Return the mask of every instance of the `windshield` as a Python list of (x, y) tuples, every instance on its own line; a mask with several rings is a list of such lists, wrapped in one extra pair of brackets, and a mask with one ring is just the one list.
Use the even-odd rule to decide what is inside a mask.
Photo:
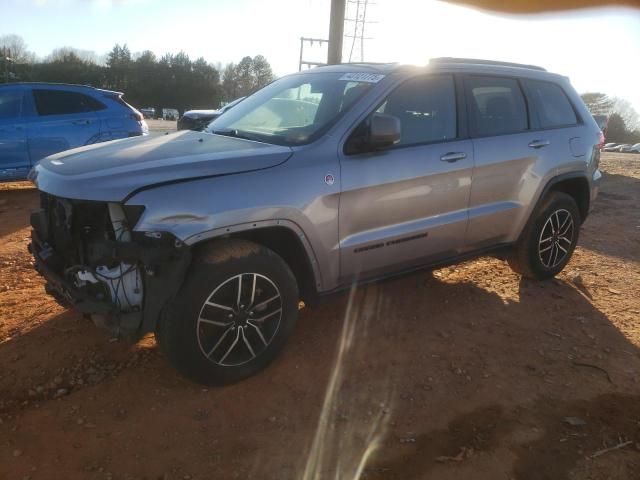
[(270, 143), (289, 146), (299, 145), (311, 142), (320, 136), (344, 114), (373, 84), (369, 81), (361, 81), (354, 74), (332, 73), (307, 73), (285, 77), (274, 82), (246, 99), (211, 123), (206, 132), (234, 136)]

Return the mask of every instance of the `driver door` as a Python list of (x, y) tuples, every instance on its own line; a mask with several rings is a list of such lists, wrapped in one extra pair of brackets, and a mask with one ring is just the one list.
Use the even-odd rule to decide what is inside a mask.
[(341, 155), (341, 173), (342, 189), (339, 212), (341, 282), (347, 282), (382, 276), (457, 254), (463, 249), (468, 218), (468, 206), (473, 165), (473, 148), (470, 140), (462, 139), (457, 127), (458, 112), (454, 77), (450, 75), (429, 75), (411, 79), (398, 86), (376, 111), (399, 118), (401, 126), (401, 141), (397, 144), (384, 150)]

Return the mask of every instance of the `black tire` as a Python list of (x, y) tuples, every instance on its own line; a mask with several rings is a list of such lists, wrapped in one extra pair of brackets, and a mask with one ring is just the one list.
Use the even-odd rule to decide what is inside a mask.
[[(551, 278), (558, 274), (566, 265), (570, 259), (577, 243), (581, 221), (579, 211), (575, 200), (568, 194), (561, 192), (550, 192), (536, 209), (507, 260), (513, 270), (527, 278), (541, 280)], [(547, 238), (551, 239), (545, 242)]]
[[(229, 239), (210, 244), (196, 253), (185, 281), (175, 298), (163, 312), (156, 337), (160, 346), (174, 367), (185, 376), (201, 384), (214, 385), (233, 383), (250, 376), (265, 368), (278, 354), (288, 339), (297, 318), (299, 298), (297, 283), (287, 264), (273, 251), (249, 241)], [(241, 293), (233, 293), (239, 288)]]

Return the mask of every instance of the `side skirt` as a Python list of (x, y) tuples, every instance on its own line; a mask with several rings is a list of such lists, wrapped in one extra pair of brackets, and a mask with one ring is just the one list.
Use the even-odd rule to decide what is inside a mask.
[(427, 271), (452, 265), (484, 256), (493, 256), (500, 259), (505, 259), (512, 247), (514, 243), (507, 243), (472, 251), (459, 255), (400, 270), (383, 275), (362, 279), (356, 279), (352, 282), (343, 284), (332, 290), (324, 292), (320, 292), (307, 305), (312, 307), (316, 305), (331, 302), (333, 297), (346, 291), (354, 286), (361, 286), (395, 279), (412, 274), (419, 271)]

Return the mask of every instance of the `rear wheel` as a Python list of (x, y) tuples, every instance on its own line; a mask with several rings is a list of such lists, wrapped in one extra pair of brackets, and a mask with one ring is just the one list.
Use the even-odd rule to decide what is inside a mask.
[(513, 253), (508, 257), (508, 262), (512, 269), (526, 277), (534, 279), (546, 279), (557, 275), (566, 265), (570, 259), (577, 243), (580, 223), (580, 215), (575, 200), (567, 194), (562, 192), (551, 192), (544, 200), (525, 229), (515, 247)]
[(245, 240), (228, 240), (210, 246), (209, 250), (196, 258), (183, 287), (161, 319), (158, 335), (160, 345), (173, 365), (187, 377), (204, 384), (218, 384), (231, 383), (247, 377), (266, 367), (280, 351), (289, 336), (298, 314), (298, 288), (294, 277), (286, 263), (271, 250)]

